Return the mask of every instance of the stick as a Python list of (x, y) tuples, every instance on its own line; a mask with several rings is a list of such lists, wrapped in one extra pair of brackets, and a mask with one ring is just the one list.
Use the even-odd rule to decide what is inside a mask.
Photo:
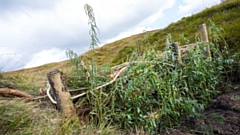
[(43, 95), (45, 96), (40, 96), (29, 99), (29, 100), (33, 100), (42, 99), (48, 97), (48, 95)]

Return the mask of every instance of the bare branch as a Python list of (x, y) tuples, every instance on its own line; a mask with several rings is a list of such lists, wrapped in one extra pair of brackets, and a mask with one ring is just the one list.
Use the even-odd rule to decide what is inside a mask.
[(30, 99), (34, 97), (33, 96), (26, 93), (17, 89), (12, 89), (4, 88), (0, 88), (0, 94), (5, 95), (11, 95), (15, 96), (22, 97)]
[(48, 86), (47, 91), (47, 95), (50, 100), (53, 104), (57, 104), (57, 102), (51, 97), (50, 92), (51, 87), (50, 86), (49, 81), (47, 85)]
[(48, 97), (48, 95), (43, 95), (45, 96), (40, 96), (29, 99), (30, 100), (35, 100), (42, 99)]

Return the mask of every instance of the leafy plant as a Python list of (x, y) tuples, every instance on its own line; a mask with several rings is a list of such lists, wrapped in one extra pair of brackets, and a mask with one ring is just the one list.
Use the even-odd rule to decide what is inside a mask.
[[(216, 95), (222, 91), (216, 91), (216, 87), (222, 83), (225, 80), (226, 70), (231, 72), (230, 65), (234, 63), (234, 59), (231, 58), (227, 52), (228, 47), (223, 47), (224, 51), (216, 45), (210, 42), (210, 46), (212, 51), (212, 58), (206, 57), (206, 53), (207, 47), (206, 43), (202, 43), (196, 48), (189, 51), (183, 59), (184, 65), (180, 65), (177, 61), (174, 50), (170, 49), (165, 53), (163, 57), (159, 57), (160, 52), (153, 48), (149, 48), (143, 53), (138, 51), (134, 51), (130, 58), (130, 61), (123, 76), (119, 78), (117, 82), (110, 86), (99, 89), (94, 89), (100, 84), (97, 77), (98, 71), (96, 67), (91, 66), (90, 74), (94, 83), (91, 83), (91, 88), (86, 100), (92, 109), (89, 115), (92, 117), (92, 120), (99, 124), (107, 121), (115, 123), (112, 124), (120, 124), (122, 128), (137, 132), (138, 130), (142, 129), (149, 133), (153, 133), (158, 132), (166, 128), (178, 126), (180, 123), (179, 118), (183, 116), (192, 117), (197, 117), (198, 113), (202, 112), (215, 95)], [(226, 61), (232, 61), (227, 65)], [(213, 29), (212, 27), (217, 27), (214, 25), (209, 27)]]
[(99, 39), (97, 37), (97, 32), (98, 28), (96, 24), (95, 16), (92, 8), (89, 4), (85, 4), (84, 8), (85, 10), (85, 12), (87, 16), (89, 19), (88, 24), (90, 25), (90, 29), (89, 33), (91, 37), (90, 49), (95, 49), (93, 48), (98, 47), (98, 43), (100, 43)]
[[(87, 56), (78, 58), (76, 53), (70, 50), (67, 51), (67, 56), (71, 58), (75, 66), (75, 70), (72, 72), (75, 77), (71, 78), (69, 85), (76, 87), (86, 87), (88, 91), (85, 91), (86, 97), (81, 98), (77, 104), (80, 106), (87, 106), (91, 109), (88, 114), (90, 121), (99, 126), (105, 123), (110, 123), (118, 125), (122, 128), (136, 132), (143, 130), (148, 133), (156, 133), (168, 128), (172, 128), (180, 124), (179, 117), (195, 118), (220, 91), (215, 90), (220, 84), (228, 79), (228, 74), (233, 72), (234, 66), (236, 62), (234, 58), (229, 56), (228, 49), (226, 42), (221, 34), (222, 30), (219, 28), (210, 20), (209, 30), (211, 43), (202, 43), (193, 49), (184, 54), (183, 61), (183, 65), (178, 63), (175, 51), (170, 44), (170, 49), (162, 54), (164, 55), (159, 57), (160, 52), (155, 49), (159, 46), (155, 45), (150, 47), (151, 43), (149, 40), (143, 40), (144, 52), (140, 41), (138, 44), (131, 55), (128, 65), (123, 68), (119, 66), (118, 71), (119, 76), (121, 71), (125, 70), (121, 77), (115, 76), (111, 83), (106, 83), (112, 79), (108, 76), (101, 76), (102, 73), (106, 74), (115, 70), (109, 68), (105, 69), (97, 67), (93, 60)], [(90, 35), (92, 40), (90, 47), (97, 44), (98, 40), (96, 36), (96, 24), (92, 9), (89, 5), (85, 5), (85, 9), (90, 21), (91, 29)], [(209, 44), (211, 49), (211, 58), (206, 56), (207, 44)], [(182, 40), (187, 43), (191, 42), (183, 35), (181, 35)], [(168, 38), (171, 43), (174, 41), (169, 33)], [(223, 40), (225, 44), (220, 44)]]

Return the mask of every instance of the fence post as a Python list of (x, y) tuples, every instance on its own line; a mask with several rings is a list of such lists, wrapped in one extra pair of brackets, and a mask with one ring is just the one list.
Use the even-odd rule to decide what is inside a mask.
[(76, 115), (76, 111), (73, 104), (71, 100), (71, 96), (66, 87), (65, 82), (62, 75), (61, 74), (59, 70), (54, 70), (48, 73), (47, 72), (47, 77), (50, 85), (53, 91), (53, 93), (56, 99), (55, 99), (57, 103), (57, 107), (59, 111), (63, 113), (66, 117), (71, 117)]
[(169, 44), (169, 39), (167, 37), (165, 40), (166, 49), (168, 50), (169, 46), (170, 42)]
[(178, 42), (175, 42), (171, 45), (173, 45), (174, 49), (175, 50), (177, 54), (177, 58), (180, 65), (181, 64), (182, 66), (183, 62), (182, 64), (182, 58), (180, 49), (179, 44)]
[(209, 42), (208, 38), (207, 27), (206, 29), (206, 24), (203, 24), (199, 25), (200, 34), (200, 38), (202, 42), (206, 42), (207, 46), (207, 54), (210, 58), (211, 57), (211, 53), (209, 43), (207, 42)]

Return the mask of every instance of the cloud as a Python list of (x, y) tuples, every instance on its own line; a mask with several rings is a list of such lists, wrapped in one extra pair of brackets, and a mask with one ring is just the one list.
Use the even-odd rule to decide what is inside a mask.
[(104, 44), (102, 45), (113, 42), (120, 39), (133, 35), (137, 33), (141, 33), (145, 31), (148, 31), (153, 30), (153, 29), (145, 27), (135, 27), (137, 28), (130, 29), (127, 31), (121, 33), (117, 36), (113, 38), (106, 40)]
[[(110, 0), (101, 1), (89, 0), (85, 1), (67, 0), (53, 0), (49, 1), (45, 0), (38, 0), (32, 1), (20, 0), (16, 1), (12, 0), (0, 0), (0, 28), (2, 32), (0, 34), (0, 43), (3, 49), (0, 50), (0, 53), (7, 49), (6, 53), (13, 52), (17, 54), (20, 58), (15, 57), (11, 60), (16, 62), (21, 58), (21, 65), (16, 65), (16, 67), (26, 64), (24, 67), (36, 66), (40, 63), (49, 62), (41, 58), (36, 59), (41, 55), (53, 54), (58, 55), (54, 52), (65, 52), (68, 48), (73, 50), (79, 54), (81, 54), (87, 51), (90, 42), (88, 20), (83, 8), (86, 2), (88, 3), (93, 7), (98, 27), (99, 27), (100, 31), (99, 39), (103, 44), (111, 39), (120, 39), (120, 38), (141, 32), (145, 25), (151, 26), (156, 19), (163, 16), (163, 10), (170, 7), (175, 0), (163, 1), (165, 0), (153, 0), (150, 2), (146, 0), (118, 0), (114, 1)], [(64, 58), (60, 57), (48, 57), (56, 61), (62, 60)], [(55, 47), (55, 51), (51, 49)], [(8, 68), (4, 68), (4, 70), (8, 70)]]
[(34, 2), (27, 0), (0, 0), (0, 14), (12, 12), (19, 12), (17, 11), (26, 9), (37, 10), (46, 10), (50, 9), (54, 7), (58, 1), (59, 0), (50, 0), (52, 1), (46, 0), (34, 0)]
[[(63, 5), (64, 3), (59, 2), (50, 10), (45, 10), (45, 6), (40, 10), (33, 10), (30, 8), (19, 9), (19, 12), (11, 12), (9, 7), (9, 12), (3, 15), (0, 14), (0, 29), (5, 32), (0, 32), (0, 42), (1, 46), (0, 53), (8, 53), (13, 52), (19, 55), (21, 55), (22, 63), (21, 67), (23, 68), (25, 64), (31, 60), (35, 54), (43, 50), (47, 50), (53, 47), (57, 48), (60, 50), (64, 51), (68, 48), (72, 49), (76, 51), (80, 54), (88, 50), (86, 47), (89, 43), (88, 35), (87, 20), (86, 15), (84, 15), (84, 10), (79, 8), (78, 10), (76, 10), (77, 6), (67, 5)], [(85, 22), (81, 20), (81, 17), (77, 14), (82, 11), (82, 16), (85, 18)], [(10, 61), (18, 61), (18, 58), (14, 57)], [(5, 66), (2, 70), (6, 71), (10, 69)], [(24, 6), (28, 7), (30, 5), (22, 4), (23, 8)], [(1, 61), (5, 61), (8, 59), (1, 59)], [(70, 8), (73, 11), (69, 11)], [(20, 67), (17, 64), (16, 67)], [(72, 8), (75, 7), (75, 9)], [(16, 68), (11, 69), (12, 70)]]
[(7, 71), (15, 69), (20, 69), (18, 68), (23, 66), (22, 63), (22, 58), (21, 54), (18, 54), (6, 48), (0, 47), (1, 52), (0, 53), (0, 71)]
[(184, 4), (179, 5), (178, 8), (179, 9), (178, 14), (180, 16), (188, 16), (198, 12), (206, 8), (206, 7), (210, 7), (212, 6), (220, 3), (220, 0), (183, 0), (183, 2)]
[(144, 0), (130, 0), (132, 1), (126, 0), (118, 1), (106, 0), (106, 3), (93, 3), (92, 7), (94, 8), (95, 16), (96, 14), (97, 23), (100, 29), (101, 35), (100, 35), (103, 40), (107, 39), (108, 37), (113, 38), (117, 36), (122, 32), (124, 32), (137, 27), (145, 27), (142, 25), (148, 25), (147, 27), (151, 25), (157, 19), (163, 15), (163, 10), (172, 6), (175, 0), (163, 1), (165, 0), (152, 0), (151, 2)]
[(24, 68), (28, 68), (42, 65), (46, 63), (57, 62), (61, 61), (65, 59), (66, 59), (65, 52), (56, 48), (51, 48), (53, 49), (45, 50), (44, 50), (33, 55), (33, 57), (24, 67)]

